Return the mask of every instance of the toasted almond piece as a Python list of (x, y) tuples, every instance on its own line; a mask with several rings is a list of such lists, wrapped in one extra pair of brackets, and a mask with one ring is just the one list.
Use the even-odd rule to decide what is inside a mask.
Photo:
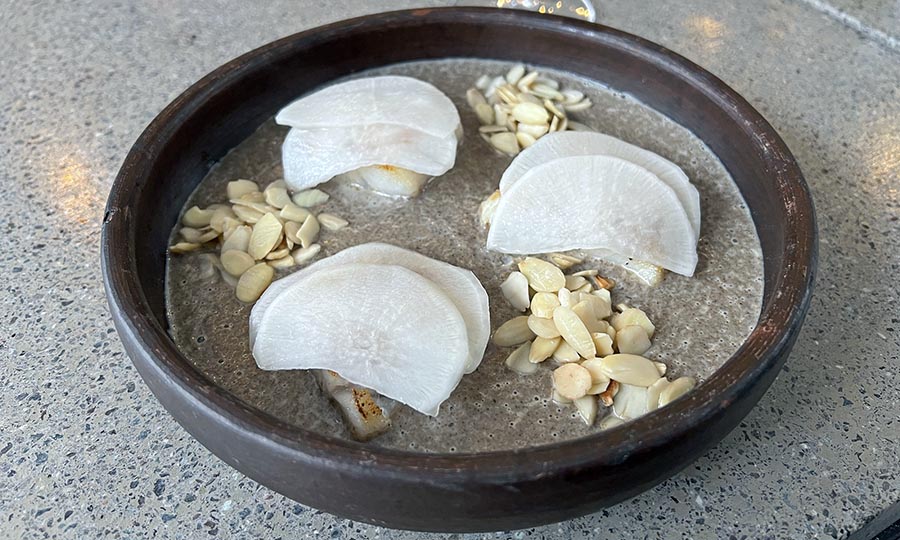
[(246, 303), (255, 302), (259, 297), (271, 283), (274, 276), (274, 272), (273, 268), (265, 263), (258, 263), (244, 272), (239, 279), (236, 288), (236, 295), (239, 300)]
[(603, 405), (607, 407), (612, 406), (614, 402), (614, 398), (617, 393), (619, 389), (619, 383), (614, 380), (610, 380), (607, 389), (598, 395), (600, 401)]
[(696, 380), (691, 377), (682, 377), (673, 381), (661, 391), (659, 399), (659, 406), (662, 407), (667, 405), (686, 394), (688, 392), (696, 386)]
[(583, 100), (572, 104), (566, 103), (563, 104), (564, 109), (569, 112), (577, 112), (585, 110), (592, 106), (592, 102), (588, 99), (583, 99)]
[(538, 336), (533, 340), (530, 350), (529, 357), (529, 361), (533, 363), (541, 363), (551, 356), (562, 340), (558, 337), (549, 339)]
[(549, 129), (549, 125), (545, 124), (535, 125), (536, 124), (519, 123), (517, 127), (517, 133), (523, 133), (527, 134), (536, 139), (548, 133)]
[(570, 120), (567, 123), (568, 129), (573, 131), (590, 132), (595, 131), (585, 124)]
[(596, 354), (596, 350), (589, 331), (577, 314), (570, 308), (560, 306), (554, 312), (553, 321), (561, 336), (584, 358), (593, 358)]
[(512, 112), (512, 116), (516, 121), (528, 124), (547, 124), (550, 120), (550, 115), (542, 105), (528, 102), (524, 102), (514, 105)]
[(475, 106), (474, 110), (479, 121), (483, 125), (490, 125), (494, 123), (494, 111), (490, 104), (484, 103), (480, 103)]
[(350, 224), (348, 221), (336, 215), (329, 213), (319, 213), (317, 218), (321, 226), (330, 231), (337, 231), (346, 227)]
[(516, 138), (519, 144), (523, 148), (527, 148), (534, 144), (536, 141), (535, 137), (520, 131), (516, 133)]
[(202, 245), (188, 242), (177, 242), (177, 243), (169, 247), (169, 252), (177, 254), (181, 254), (185, 253), (199, 249)]
[(314, 243), (318, 235), (320, 228), (319, 222), (314, 215), (310, 214), (303, 222), (296, 235), (302, 248), (306, 248)]
[(593, 395), (586, 395), (573, 401), (579, 415), (586, 425), (591, 426), (595, 423), (598, 410), (598, 399)]
[(526, 70), (524, 65), (520, 64), (515, 64), (506, 74), (505, 79), (508, 84), (514, 85), (518, 83), (522, 78), (525, 74)]
[(575, 304), (574, 299), (571, 292), (566, 288), (561, 288), (558, 292), (558, 297), (561, 306), (567, 307), (571, 307)]
[(234, 205), (232, 209), (236, 216), (244, 222), (250, 224), (255, 224), (261, 219), (264, 214), (263, 213), (249, 207), (240, 205)]
[(586, 279), (580, 276), (569, 275), (565, 277), (565, 287), (571, 291), (575, 291), (579, 289), (584, 285), (588, 283)]
[(667, 366), (666, 364), (662, 362), (658, 362), (654, 361), (653, 363), (656, 367), (661, 377), (666, 375), (667, 371)]
[(560, 306), (560, 302), (557, 295), (549, 292), (538, 292), (533, 297), (530, 305), (532, 314), (540, 318), (551, 319), (556, 308)]
[(506, 106), (498, 104), (493, 105), (494, 115), (494, 123), (499, 126), (509, 129), (506, 125), (509, 118), (509, 113)]
[(537, 71), (532, 71), (522, 77), (516, 84), (518, 89), (523, 92), (527, 92), (531, 84), (533, 84), (540, 75)]
[(182, 222), (186, 227), (199, 228), (208, 226), (214, 211), (207, 209), (202, 209), (196, 206), (191, 206), (184, 214), (182, 218)]
[(281, 245), (283, 246), (272, 251), (265, 256), (265, 260), (269, 261), (281, 259), (290, 255), (291, 249), (283, 243)]
[(652, 362), (644, 357), (628, 354), (613, 354), (600, 359), (600, 368), (606, 376), (621, 383), (644, 387), (651, 385), (659, 378), (658, 371)]
[(604, 430), (613, 428), (624, 424), (625, 422), (611, 413), (605, 417), (601, 421), (599, 425), (600, 429)]
[(500, 201), (501, 192), (499, 190), (495, 190), (492, 194), (479, 205), (479, 218), (482, 225), (486, 227), (489, 226), (492, 217)]
[(595, 274), (592, 278), (593, 283), (600, 289), (608, 290), (612, 290), (615, 286), (615, 281), (610, 278), (608, 278)]
[(237, 180), (228, 182), (226, 186), (226, 192), (228, 199), (237, 199), (248, 193), (259, 192), (259, 187), (254, 181), (243, 179), (239, 179)]
[(280, 220), (272, 213), (267, 213), (254, 225), (250, 239), (247, 251), (254, 259), (261, 260), (274, 248), (278, 245), (283, 237), (283, 226)]
[(576, 315), (585, 328), (588, 333), (602, 332), (605, 330), (604, 321), (602, 321), (596, 317), (593, 307), (586, 301), (580, 301), (570, 308), (572, 312)]
[(467, 91), (466, 96), (467, 102), (470, 107), (474, 109), (477, 105), (482, 104), (488, 104), (484, 96), (478, 88), (471, 88)]
[[(562, 270), (566, 270), (576, 265), (583, 263), (582, 259), (569, 255), (561, 253), (551, 253), (549, 256), (550, 261)], [(572, 275), (578, 275), (578, 273)]]
[(236, 277), (240, 277), (243, 273), (256, 264), (254, 258), (244, 251), (234, 250), (223, 251), (221, 258), (221, 263), (226, 272)]
[(615, 342), (616, 348), (618, 352), (627, 354), (642, 355), (650, 348), (651, 344), (649, 337), (643, 327), (636, 325), (625, 326), (622, 330), (617, 330)]
[(527, 326), (535, 335), (549, 339), (560, 336), (560, 332), (552, 319), (547, 319), (538, 317), (533, 314), (527, 317)]
[(610, 322), (616, 330), (618, 332), (627, 326), (636, 325), (643, 327), (647, 334), (648, 338), (652, 338), (655, 330), (655, 327), (649, 319), (645, 312), (637, 308), (630, 308), (621, 304), (617, 307), (623, 308), (620, 313), (613, 315)]
[(578, 90), (570, 89), (566, 89), (561, 91), (565, 103), (576, 103), (580, 101), (584, 98), (584, 94)]
[(321, 244), (311, 244), (311, 245), (297, 249), (292, 252), (292, 257), (296, 264), (303, 264), (313, 259), (321, 250)]
[(499, 151), (511, 156), (516, 155), (519, 151), (518, 141), (515, 134), (510, 132), (506, 132), (502, 133), (496, 133), (490, 136), (490, 142), (493, 147)]
[(505, 361), (506, 367), (515, 372), (525, 375), (532, 374), (538, 369), (538, 364), (529, 362), (529, 356), (531, 343), (525, 342), (517, 348), (509, 355)]
[(509, 320), (499, 327), (495, 332), (492, 338), (493, 343), (498, 346), (504, 347), (515, 346), (532, 339), (536, 336), (529, 327), (528, 321), (529, 317), (522, 315)]
[(573, 403), (573, 401), (560, 395), (558, 391), (554, 388), (551, 392), (551, 400), (555, 403), (559, 405), (568, 405)]
[(661, 377), (648, 388), (647, 397), (647, 412), (655, 410), (660, 406), (659, 403), (661, 393), (670, 383), (665, 377)]
[(330, 197), (327, 193), (318, 189), (310, 189), (308, 190), (300, 191), (292, 196), (293, 203), (298, 206), (304, 208), (310, 208), (327, 202)]
[(521, 272), (513, 271), (501, 285), (501, 289), (502, 293), (508, 302), (518, 311), (523, 312), (527, 310), (530, 304), (529, 295), (529, 287), (527, 278)]
[(532, 289), (539, 292), (551, 292), (555, 293), (565, 286), (565, 276), (559, 268), (543, 260), (532, 257), (528, 257), (522, 261), (518, 265), (519, 270), (525, 275)]
[(245, 225), (240, 225), (225, 240), (222, 244), (220, 251), (223, 253), (229, 250), (234, 250), (247, 251), (249, 247), (249, 243), (252, 232), (252, 227)]
[(593, 340), (597, 351), (597, 355), (601, 357), (608, 356), (615, 353), (613, 346), (613, 340), (606, 332), (596, 332), (591, 334)]
[(561, 340), (559, 345), (553, 355), (553, 359), (560, 364), (574, 362), (581, 360), (580, 355), (565, 340)]
[(266, 203), (271, 206), (280, 210), (289, 204), (292, 204), (291, 199), (286, 188), (280, 187), (273, 187), (271, 186), (266, 189), (265, 193)]
[(286, 256), (278, 259), (272, 260), (267, 260), (267, 264), (273, 268), (278, 269), (289, 268), (295, 266), (295, 262), (291, 254)]
[(587, 390), (592, 386), (590, 373), (583, 367), (576, 363), (567, 363), (555, 369), (552, 374), (553, 387), (557, 390), (560, 395), (568, 399), (575, 400), (586, 395)]

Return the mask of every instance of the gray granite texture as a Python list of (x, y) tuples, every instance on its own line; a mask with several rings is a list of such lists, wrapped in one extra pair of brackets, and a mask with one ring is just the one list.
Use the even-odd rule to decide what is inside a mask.
[[(331, 20), (407, 4), (403, 2), (187, 2), (0, 2), (0, 268), (0, 538), (367, 538), (404, 539), (441, 537), (391, 531), (334, 518), (291, 502), (231, 470), (187, 435), (150, 395), (123, 352), (107, 313), (99, 275), (98, 232), (105, 195), (127, 149), (150, 119), (185, 87), (224, 61), (275, 38)], [(730, 436), (685, 471), (644, 494), (598, 514), (551, 526), (470, 538), (866, 538), (900, 515), (900, 357), (900, 313), (896, 289), (900, 250), (900, 51), (802, 0), (718, 1), (658, 4), (611, 0), (600, 5), (600, 21), (657, 41), (707, 67), (750, 100), (776, 126), (803, 166), (816, 200), (822, 241), (818, 288), (809, 317), (786, 368), (757, 407)], [(864, 27), (895, 8), (887, 2), (847, 4)]]

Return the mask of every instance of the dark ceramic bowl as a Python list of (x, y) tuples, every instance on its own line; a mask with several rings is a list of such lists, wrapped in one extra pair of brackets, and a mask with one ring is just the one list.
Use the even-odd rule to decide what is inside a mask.
[[(108, 299), (118, 333), (145, 382), (178, 422), (217, 456), (257, 481), (300, 502), (342, 516), (391, 527), (441, 531), (478, 531), (526, 527), (578, 516), (621, 501), (673, 475), (728, 433), (761, 397), (785, 361), (809, 305), (817, 254), (813, 205), (803, 177), (787, 147), (770, 126), (744, 99), (702, 68), (648, 41), (603, 26), (509, 10), (459, 8), (396, 12), (342, 22), (283, 38), (221, 66), (182, 94), (153, 121), (131, 149), (112, 188), (103, 225), (102, 260)], [(164, 302), (164, 270), (167, 239), (184, 202), (213, 164), (295, 96), (352, 72), (392, 63), (447, 57), (479, 57), (555, 66), (604, 83), (633, 96), (693, 131), (716, 153), (734, 178), (751, 210), (764, 253), (764, 301), (757, 327), (726, 364), (685, 398), (627, 425), (598, 435), (551, 445), (493, 453), (436, 455), (382, 449), (324, 436), (277, 420), (237, 400), (195, 370), (167, 335)]]

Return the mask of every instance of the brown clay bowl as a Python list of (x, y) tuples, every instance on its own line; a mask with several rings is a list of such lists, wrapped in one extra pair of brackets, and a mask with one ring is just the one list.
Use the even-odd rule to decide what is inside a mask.
[[(161, 112), (133, 145), (112, 188), (103, 225), (102, 263), (108, 299), (116, 327), (131, 358), (151, 390), (183, 427), (224, 461), (259, 482), (302, 503), (348, 518), (391, 527), (440, 531), (481, 531), (524, 527), (567, 519), (619, 502), (675, 474), (729, 432), (761, 397), (785, 362), (809, 305), (817, 259), (817, 236), (812, 201), (800, 171), (789, 150), (765, 119), (735, 92), (700, 67), (653, 43), (603, 26), (509, 10), (452, 8), (395, 12), (341, 22), (284, 38), (230, 61), (196, 83)], [(332, 438), (279, 421), (237, 400), (195, 370), (167, 335), (164, 302), (164, 269), (167, 238), (187, 197), (217, 160), (297, 95), (352, 72), (392, 63), (446, 57), (478, 57), (554, 66), (601, 82), (630, 94), (696, 133), (725, 164), (749, 205), (764, 252), (764, 301), (757, 327), (724, 366), (683, 399), (625, 426), (578, 440), (505, 452), (437, 455), (383, 449)]]

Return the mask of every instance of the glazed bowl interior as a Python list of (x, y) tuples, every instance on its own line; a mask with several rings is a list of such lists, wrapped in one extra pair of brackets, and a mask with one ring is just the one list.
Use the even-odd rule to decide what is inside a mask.
[[(156, 367), (203, 407), (282, 448), (348, 465), (368, 458), (393, 476), (427, 474), (502, 482), (533, 479), (552, 470), (564, 475), (594, 462), (614, 469), (616, 463), (636, 457), (650, 467), (664, 457), (654, 451), (687, 437), (700, 436), (711, 418), (732, 427), (749, 408), (729, 408), (736, 401), (755, 402), (773, 379), (791, 345), (808, 306), (816, 260), (816, 232), (812, 205), (805, 183), (789, 151), (768, 123), (745, 101), (716, 78), (681, 57), (644, 40), (600, 26), (506, 10), (450, 9), (385, 14), (357, 22), (343, 23), (282, 39), (228, 63), (198, 82), (166, 108), (146, 130), (127, 157), (111, 193), (104, 224), (103, 264), (112, 311), (121, 314), (120, 330), (151, 355)], [(625, 92), (691, 130), (719, 157), (740, 189), (755, 222), (764, 257), (764, 299), (757, 327), (726, 364), (685, 398), (626, 426), (581, 439), (532, 448), (492, 453), (440, 455), (374, 448), (288, 425), (234, 398), (192, 367), (167, 335), (164, 283), (167, 241), (183, 204), (212, 166), (288, 101), (330, 81), (368, 68), (409, 61), (457, 57), (488, 58), (559, 67)], [(646, 477), (622, 491), (624, 497), (663, 479)], [(673, 458), (679, 469), (692, 459), (696, 452)], [(569, 514), (587, 511), (590, 505), (572, 505)], [(172, 411), (181, 421), (189, 410)], [(531, 39), (519, 39), (526, 25)]]

